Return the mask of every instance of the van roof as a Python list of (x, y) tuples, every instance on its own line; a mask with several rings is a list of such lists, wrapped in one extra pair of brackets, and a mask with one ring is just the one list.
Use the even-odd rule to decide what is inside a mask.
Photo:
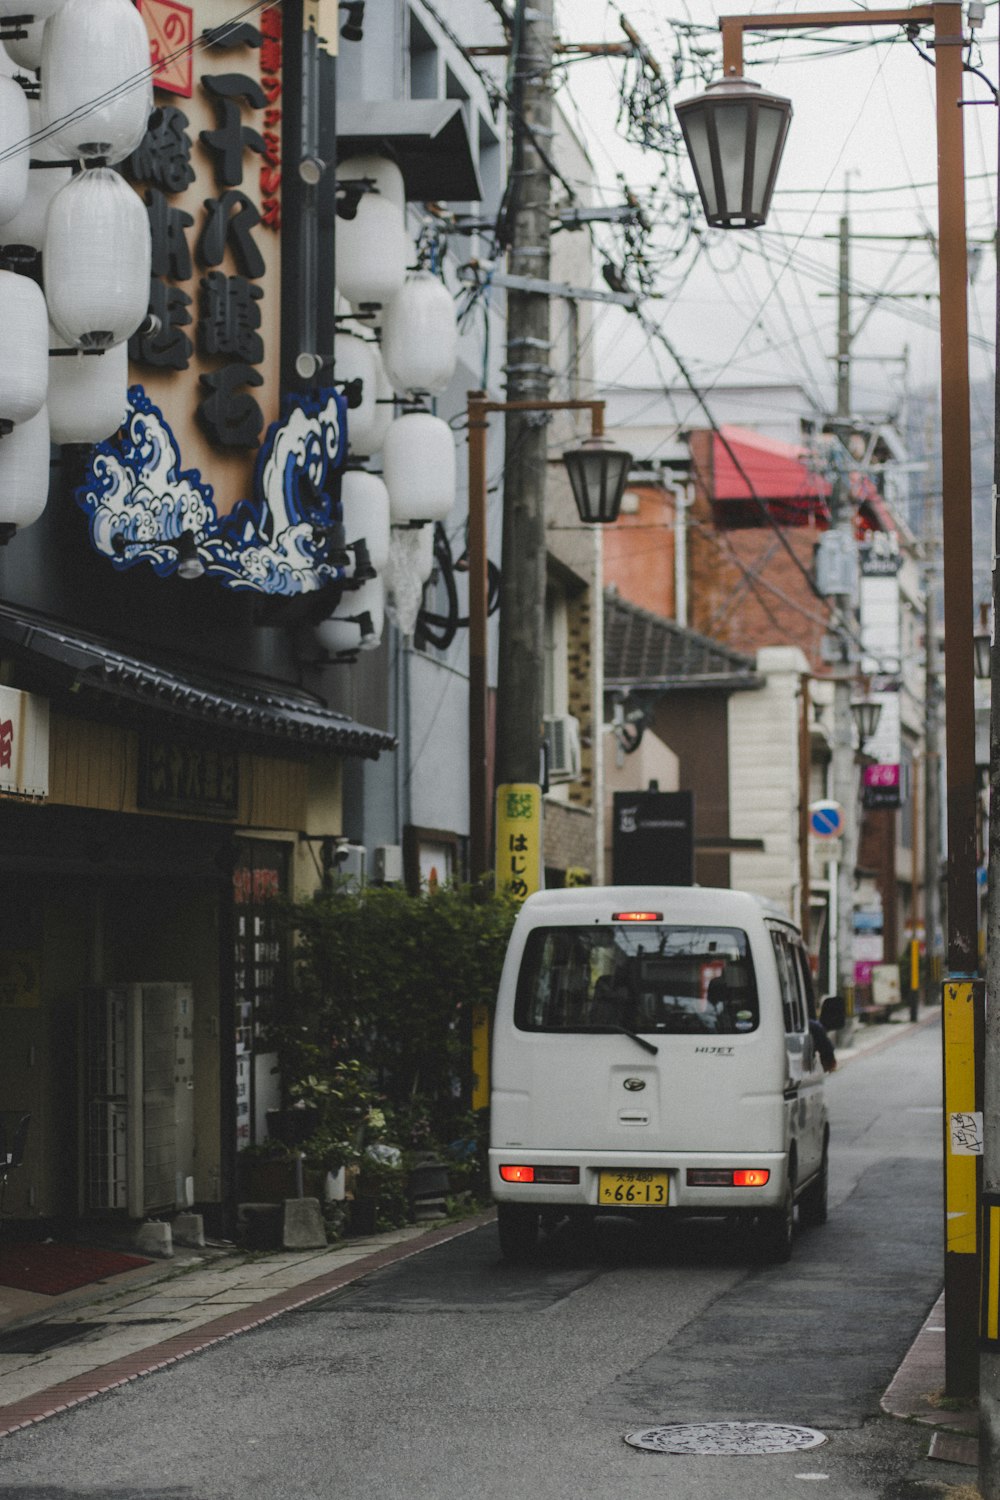
[(661, 910), (665, 920), (729, 922), (738, 918), (766, 917), (793, 925), (790, 915), (776, 903), (756, 893), (725, 888), (694, 886), (630, 886), (577, 887), (540, 891), (528, 897), (521, 910), (526, 919), (543, 921), (564, 920), (573, 922), (609, 920), (616, 911)]

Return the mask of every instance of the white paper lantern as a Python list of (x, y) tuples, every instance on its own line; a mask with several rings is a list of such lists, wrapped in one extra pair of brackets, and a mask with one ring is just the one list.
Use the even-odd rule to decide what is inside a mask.
[(361, 381), (361, 405), (348, 407), (346, 419), (349, 450), (354, 454), (369, 455), (373, 449), (367, 444), (375, 429), (376, 400), (378, 380), (374, 344), (351, 334), (338, 332), (334, 338), (334, 373), (337, 384)]
[(34, 416), (16, 426), (0, 440), (0, 525), (26, 527), (38, 519), (44, 510), (48, 496), (50, 469), (50, 445), (48, 411), (44, 404)]
[(336, 285), (343, 296), (354, 306), (388, 303), (402, 289), (411, 252), (402, 209), (377, 193), (366, 193), (359, 202), (356, 216), (352, 221), (338, 218), (336, 230)]
[(86, 355), (81, 352), (50, 357), (48, 407), (52, 443), (59, 444), (88, 444), (103, 441), (117, 431), (124, 421), (128, 411), (128, 345), (124, 342), (98, 355)]
[(21, 18), (28, 17), (32, 23), (43, 22), (57, 13), (65, 4), (67, 0), (0, 0), (0, 21), (15, 17)]
[(383, 474), (390, 498), (392, 520), (395, 524), (444, 520), (453, 508), (456, 494), (456, 465), (454, 439), (449, 427), (442, 419), (425, 412), (411, 412), (397, 418), (390, 426), (383, 448)]
[[(24, 203), (28, 186), (29, 153), (27, 139), (30, 133), (30, 122), (27, 97), (19, 84), (11, 78), (0, 77), (0, 226), (16, 215)], [(11, 150), (20, 145), (20, 150)]]
[(349, 158), (337, 164), (336, 175), (340, 183), (369, 179), (384, 198), (395, 204), (402, 212), (405, 208), (405, 190), (403, 177), (398, 165), (385, 157), (372, 154), (366, 154)]
[[(26, 246), (38, 252), (43, 248), (48, 209), (53, 198), (72, 176), (72, 168), (65, 169), (45, 168), (31, 168), (27, 175), (27, 189), (23, 203), (15, 215), (0, 226), (0, 246)], [(40, 141), (30, 146), (30, 156), (39, 160), (53, 160), (47, 141)], [(39, 130), (39, 109), (37, 101), (29, 100), (29, 129), (32, 136)]]
[(387, 307), (383, 321), (382, 354), (386, 372), (395, 390), (400, 393), (421, 392), (439, 395), (445, 391), (455, 372), (458, 354), (458, 331), (454, 302), (443, 282), (429, 271), (421, 270), (408, 276), (400, 292)]
[(55, 127), (60, 148), (68, 156), (119, 163), (136, 148), (144, 136), (153, 104), (149, 37), (142, 16), (130, 0), (66, 0), (47, 23), (43, 38), (41, 108), (44, 127)]
[(346, 542), (351, 543), (360, 539), (365, 540), (372, 565), (380, 575), (388, 563), (390, 543), (390, 505), (388, 491), (383, 481), (377, 476), (362, 470), (348, 469), (343, 474), (341, 494)]
[(5, 50), (18, 69), (35, 72), (40, 68), (45, 22), (44, 18), (29, 23), (23, 27), (27, 34), (20, 38), (9, 37), (4, 44)]
[(148, 309), (151, 260), (151, 240), (148, 216), (140, 199), (119, 174), (107, 168), (93, 168), (79, 173), (59, 191), (50, 205), (43, 254), (44, 286), (52, 323), (67, 344), (84, 348), (107, 348), (127, 340), (144, 320)]
[[(366, 583), (356, 590), (345, 593), (337, 609), (332, 616), (315, 627), (316, 637), (323, 649), (333, 656), (374, 649), (381, 643), (385, 616), (385, 590), (381, 579), (377, 578)], [(372, 628), (370, 633), (363, 635), (359, 618), (367, 612)]]
[(0, 269), (0, 419), (17, 423), (26, 422), (37, 414), (45, 402), (48, 383), (48, 321), (45, 300), (38, 285), (29, 278)]

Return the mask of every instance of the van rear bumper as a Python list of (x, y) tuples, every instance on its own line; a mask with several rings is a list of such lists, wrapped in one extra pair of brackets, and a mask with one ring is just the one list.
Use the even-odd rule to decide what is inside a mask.
[[(716, 1153), (690, 1152), (591, 1152), (490, 1148), (489, 1155), (491, 1191), (496, 1202), (566, 1209), (589, 1208), (614, 1214), (620, 1206), (599, 1202), (600, 1173), (627, 1170), (668, 1174), (666, 1209), (694, 1213), (700, 1210), (711, 1213), (749, 1211), (782, 1205), (786, 1188), (788, 1153), (748, 1152)], [(579, 1172), (578, 1183), (506, 1182), (500, 1175), (500, 1166), (574, 1168)], [(688, 1172), (733, 1172), (766, 1169), (769, 1178), (763, 1186), (692, 1185)], [(645, 1211), (642, 1205), (621, 1203), (622, 1211)]]

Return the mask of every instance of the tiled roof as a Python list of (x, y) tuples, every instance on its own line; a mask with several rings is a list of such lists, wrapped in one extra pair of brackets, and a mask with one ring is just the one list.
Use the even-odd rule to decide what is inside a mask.
[(636, 606), (621, 598), (614, 589), (605, 591), (604, 642), (606, 687), (675, 689), (712, 688), (735, 689), (759, 686), (754, 658), (735, 651), (709, 638)]
[(395, 745), (393, 735), (361, 725), (297, 688), (216, 667), (140, 657), (119, 643), (72, 626), (0, 605), (0, 647), (69, 681), (75, 695), (140, 718), (153, 714), (162, 721), (196, 722), (238, 735), (242, 741), (280, 742), (286, 746), (309, 747), (372, 758)]

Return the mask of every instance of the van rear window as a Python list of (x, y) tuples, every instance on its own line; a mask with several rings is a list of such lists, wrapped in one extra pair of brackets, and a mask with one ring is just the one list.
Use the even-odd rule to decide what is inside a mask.
[(737, 1034), (756, 1030), (760, 1015), (748, 937), (742, 930), (726, 927), (658, 925), (538, 927), (529, 934), (519, 973), (515, 1005), (515, 1024), (521, 1030), (584, 1033), (622, 1029), (655, 1034), (714, 1033)]

